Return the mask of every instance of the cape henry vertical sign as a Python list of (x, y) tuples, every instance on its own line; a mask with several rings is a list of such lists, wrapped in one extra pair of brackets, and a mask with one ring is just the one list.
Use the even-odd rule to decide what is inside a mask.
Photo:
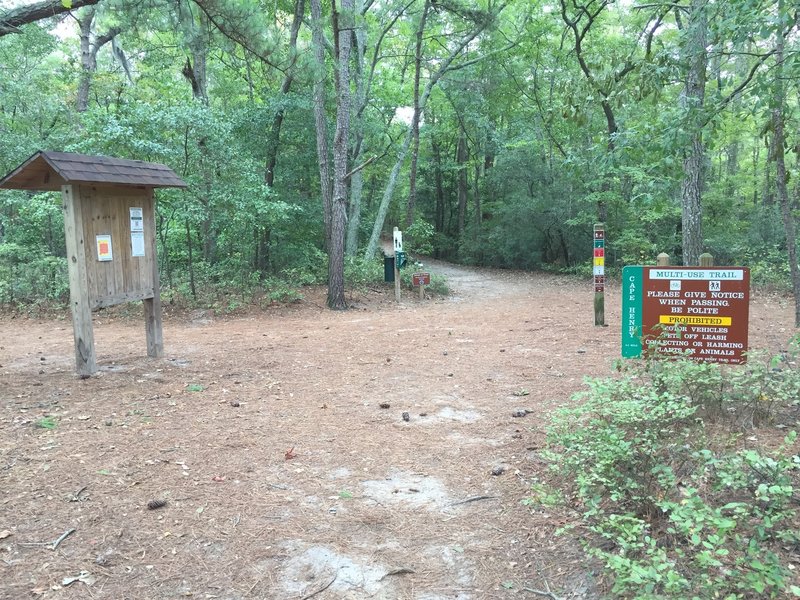
[(647, 355), (686, 355), (696, 360), (721, 363), (744, 363), (748, 347), (749, 269), (741, 267), (660, 267), (631, 266), (623, 268), (622, 356), (632, 358)]

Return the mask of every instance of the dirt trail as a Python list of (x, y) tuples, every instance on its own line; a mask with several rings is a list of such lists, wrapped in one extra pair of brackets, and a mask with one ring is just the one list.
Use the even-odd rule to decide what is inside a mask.
[[(575, 544), (554, 535), (564, 516), (523, 506), (531, 481), (545, 466), (539, 457), (548, 412), (567, 403), (586, 375), (607, 375), (619, 353), (619, 292), (608, 290), (607, 328), (592, 327), (592, 295), (586, 283), (556, 276), (468, 269), (430, 260), (424, 267), (450, 277), (453, 297), (420, 302), (408, 291), (399, 307), (390, 289), (354, 294), (352, 311), (332, 312), (325, 309), (321, 290), (310, 290), (304, 303), (233, 316), (169, 314), (165, 320), (165, 359), (146, 359), (142, 319), (119, 312), (96, 314), (95, 333), (101, 374), (84, 381), (73, 376), (71, 325), (68, 320), (0, 319), (0, 538), (0, 557), (4, 562), (1, 598), (153, 598), (305, 599), (384, 599), (453, 600), (537, 597), (530, 589), (547, 590), (562, 598), (596, 598), (601, 581), (593, 580)], [(752, 302), (751, 345), (780, 349), (792, 333), (792, 308), (784, 298), (757, 296)], [(96, 581), (63, 584), (84, 570)], [(35, 543), (52, 541), (74, 528), (56, 549)], [(147, 502), (163, 498), (167, 506), (148, 511)], [(522, 419), (511, 416), (520, 407), (533, 411)]]

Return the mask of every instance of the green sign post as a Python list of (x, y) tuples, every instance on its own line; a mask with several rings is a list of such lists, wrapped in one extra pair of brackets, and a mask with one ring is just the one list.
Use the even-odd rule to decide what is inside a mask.
[(643, 266), (629, 266), (623, 268), (622, 305), (622, 357), (627, 358), (635, 358), (641, 356), (642, 350), (642, 306)]

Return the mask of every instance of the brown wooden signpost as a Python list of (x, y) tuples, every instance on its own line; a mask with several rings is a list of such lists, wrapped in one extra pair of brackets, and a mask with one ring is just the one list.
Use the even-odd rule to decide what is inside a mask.
[(169, 167), (157, 163), (57, 152), (37, 152), (20, 166), (0, 180), (0, 188), (47, 191), (61, 191), (63, 209), (77, 373), (88, 376), (97, 371), (91, 312), (100, 308), (141, 299), (144, 306), (147, 352), (150, 357), (163, 356), (163, 341), (158, 266), (156, 253), (154, 188), (187, 186)]
[(417, 272), (412, 274), (412, 285), (419, 287), (419, 294), (420, 300), (424, 300), (424, 289), (426, 285), (430, 285), (430, 273), (426, 272)]
[(623, 268), (622, 356), (637, 357), (644, 355), (684, 355), (699, 361), (722, 363), (744, 363), (748, 347), (749, 269), (744, 267), (703, 267), (636, 266)]

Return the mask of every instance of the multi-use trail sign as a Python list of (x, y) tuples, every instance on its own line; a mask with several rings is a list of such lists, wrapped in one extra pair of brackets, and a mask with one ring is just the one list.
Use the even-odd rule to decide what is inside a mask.
[(644, 355), (686, 355), (695, 360), (722, 363), (745, 363), (748, 346), (749, 269), (741, 267), (673, 267), (632, 266), (623, 268), (622, 356), (632, 358)]

